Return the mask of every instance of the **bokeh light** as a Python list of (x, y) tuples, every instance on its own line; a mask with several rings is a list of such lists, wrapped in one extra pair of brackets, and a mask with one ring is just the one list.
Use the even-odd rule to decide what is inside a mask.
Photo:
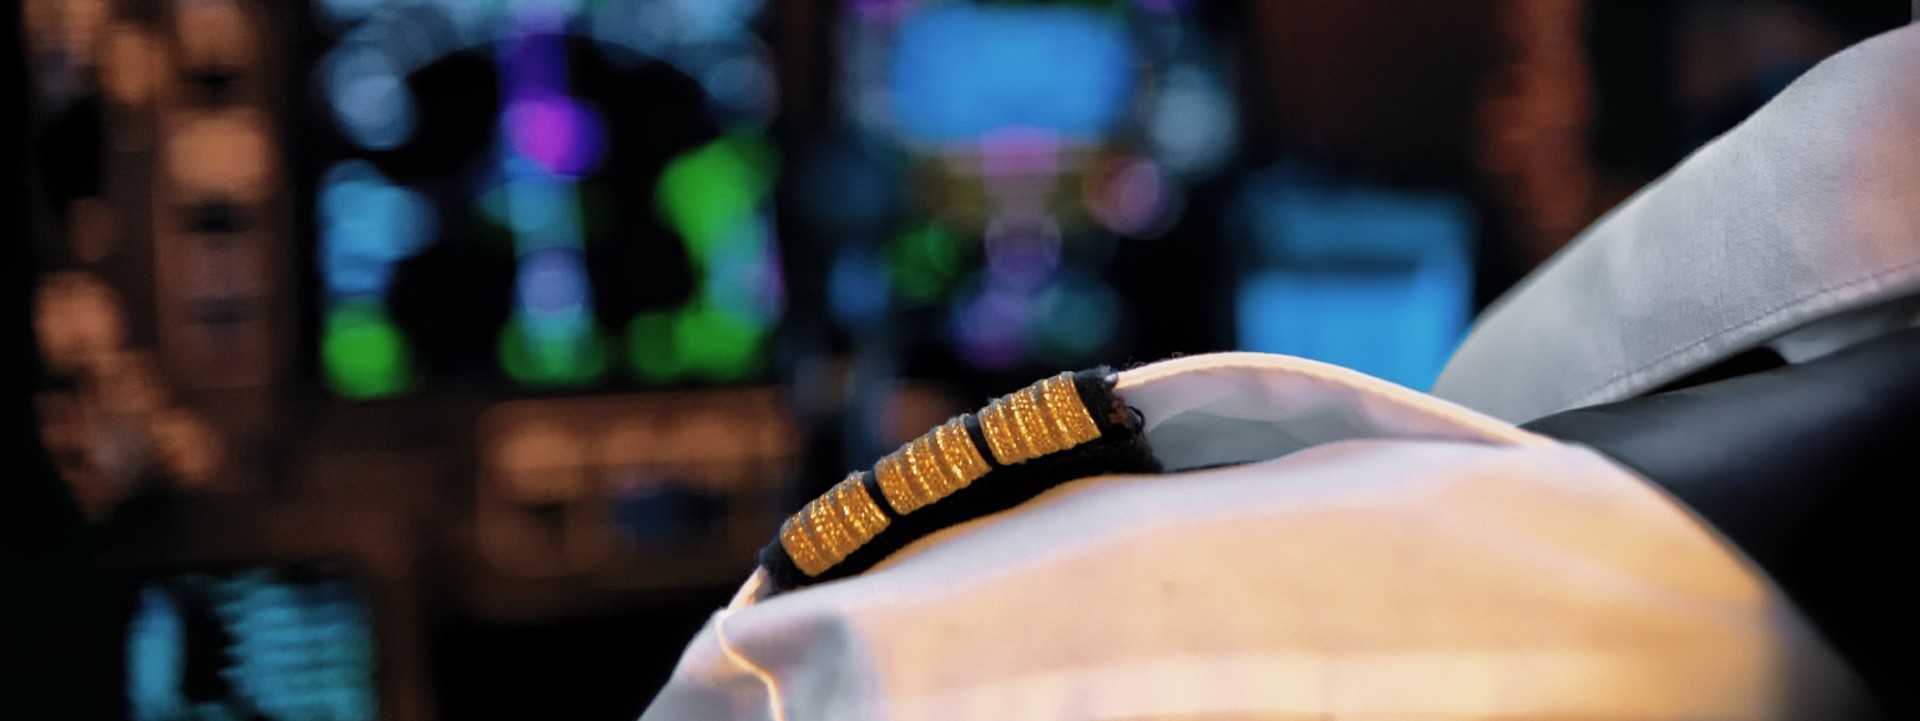
[(962, 251), (959, 238), (936, 223), (927, 223), (919, 227), (906, 230), (896, 235), (889, 247), (888, 268), (893, 288), (906, 300), (923, 303), (932, 301), (950, 290), (961, 271)]
[(1134, 157), (1118, 157), (1110, 160), (1090, 170), (1084, 188), (1084, 203), (1095, 220), (1114, 232), (1135, 237), (1148, 237), (1163, 228), (1169, 218), (1171, 188), (1160, 168), (1150, 159)]
[(329, 296), (366, 298), (384, 295), (392, 278), (393, 264), (430, 243), (437, 232), (437, 219), (429, 203), (421, 195), (391, 183), (368, 163), (348, 160), (331, 168), (321, 177), (317, 209), (321, 226), (319, 255), (322, 278)]
[(519, 314), (508, 321), (501, 333), (497, 351), (501, 366), (513, 380), (527, 386), (537, 388), (554, 388), (575, 387), (591, 383), (605, 372), (609, 364), (609, 349), (598, 329), (591, 322), (575, 325), (549, 322), (544, 325)]
[(1040, 295), (1028, 331), (1035, 353), (1046, 362), (1067, 366), (1087, 357), (1096, 357), (1109, 348), (1119, 329), (1121, 306), (1119, 295), (1113, 288), (1097, 280), (1076, 275), (1066, 277)]
[(333, 308), (325, 318), (321, 341), (322, 360), (330, 386), (338, 393), (349, 398), (365, 399), (389, 396), (405, 391), (411, 383), (410, 354), (406, 339), (393, 325), (378, 305), (368, 302), (349, 302)]
[(667, 221), (683, 235), (696, 259), (704, 259), (739, 225), (751, 220), (771, 186), (775, 165), (772, 152), (761, 139), (751, 136), (730, 136), (698, 148), (671, 161), (662, 173), (657, 196), (658, 207)]
[(604, 157), (606, 131), (597, 113), (577, 99), (560, 96), (549, 96), (517, 101), (505, 108), (503, 122), (515, 151), (554, 175), (578, 177), (594, 169)]
[(414, 131), (416, 111), (401, 74), (391, 61), (377, 48), (364, 45), (341, 47), (328, 56), (321, 70), (321, 80), (340, 130), (361, 146), (376, 150), (391, 149), (408, 140)]

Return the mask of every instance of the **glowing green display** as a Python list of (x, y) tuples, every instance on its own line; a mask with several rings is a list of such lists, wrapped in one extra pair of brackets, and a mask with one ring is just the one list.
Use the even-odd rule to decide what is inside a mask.
[(696, 263), (705, 263), (714, 253), (716, 245), (737, 236), (736, 227), (754, 217), (763, 197), (771, 187), (776, 167), (773, 151), (762, 138), (754, 136), (736, 135), (723, 138), (674, 158), (663, 171), (657, 190), (657, 205), (665, 220), (682, 235)]
[(752, 317), (698, 303), (674, 313), (647, 313), (637, 316), (628, 326), (628, 343), (633, 372), (643, 380), (664, 381), (695, 376), (717, 381), (737, 380), (759, 371), (766, 329)]
[(592, 328), (584, 335), (585, 343), (568, 342), (562, 339), (547, 340), (529, 337), (519, 319), (509, 320), (500, 337), (498, 352), (500, 364), (512, 378), (524, 385), (536, 387), (564, 387), (585, 385), (598, 379), (606, 370), (608, 363), (608, 349), (598, 328)]
[(334, 390), (344, 396), (363, 399), (389, 396), (406, 390), (411, 384), (410, 355), (406, 341), (378, 306), (371, 302), (346, 303), (333, 309), (325, 320), (322, 339), (322, 359), (327, 380)]
[(685, 364), (674, 346), (675, 315), (666, 313), (643, 313), (635, 316), (628, 326), (627, 331), (630, 364), (635, 375), (644, 380), (665, 381), (681, 376), (685, 371)]
[(676, 324), (675, 345), (677, 352), (691, 364), (704, 370), (707, 376), (715, 380), (730, 380), (743, 377), (758, 369), (763, 328), (752, 319), (736, 314), (708, 307), (695, 307), (680, 315)]
[(628, 360), (633, 374), (645, 382), (664, 382), (692, 378), (720, 381), (738, 380), (761, 370), (763, 348), (771, 320), (750, 299), (766, 291), (771, 250), (760, 210), (772, 185), (776, 163), (772, 149), (758, 136), (737, 135), (725, 137), (672, 159), (662, 173), (655, 200), (662, 218), (682, 236), (693, 262), (700, 268), (697, 297), (678, 310), (638, 314), (626, 327)]
[(893, 287), (900, 296), (915, 302), (933, 301), (950, 290), (959, 273), (961, 257), (960, 240), (938, 224), (929, 223), (901, 233), (894, 238), (888, 249), (887, 264)]

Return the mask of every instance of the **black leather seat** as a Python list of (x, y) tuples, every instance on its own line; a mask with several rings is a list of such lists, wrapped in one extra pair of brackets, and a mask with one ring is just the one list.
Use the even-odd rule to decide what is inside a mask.
[(1920, 654), (1916, 653), (1920, 598), (1908, 576), (1920, 571), (1910, 556), (1920, 545), (1920, 386), (1920, 328), (1892, 334), (1811, 361), (1619, 402), (1558, 413), (1526, 424), (1530, 430), (1595, 448), (1660, 485), (1704, 517), (1764, 568), (1861, 674), (1891, 718), (1920, 718), (1913, 686), (1920, 681)]

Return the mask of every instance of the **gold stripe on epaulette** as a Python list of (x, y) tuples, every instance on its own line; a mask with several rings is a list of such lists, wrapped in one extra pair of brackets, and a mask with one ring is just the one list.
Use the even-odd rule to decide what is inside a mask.
[(817, 575), (827, 570), (870, 541), (891, 522), (866, 491), (857, 473), (843, 480), (828, 492), (817, 498), (787, 520), (780, 530), (781, 543), (801, 571), (809, 575)]
[(1076, 446), (1099, 437), (1100, 431), (1078, 394), (1071, 373), (1062, 373), (994, 401), (979, 413), (980, 424), (994, 458), (1003, 465), (1011, 465)]
[[(1101, 432), (1080, 397), (1071, 373), (1064, 373), (990, 402), (977, 416), (991, 453), (1003, 465), (1016, 464), (1076, 446), (1099, 437)], [(986, 475), (991, 467), (969, 434), (964, 417), (956, 417), (881, 459), (873, 469), (883, 499), (896, 512), (903, 515), (940, 500)], [(856, 472), (789, 518), (780, 529), (780, 541), (798, 569), (809, 576), (819, 576), (874, 539), (891, 522)]]
[(832, 566), (834, 562), (828, 560), (819, 543), (815, 541), (805, 522), (807, 508), (803, 508), (801, 512), (789, 517), (780, 530), (780, 540), (783, 547), (799, 569), (808, 575), (817, 575)]
[(954, 418), (879, 461), (875, 468), (876, 479), (888, 504), (898, 513), (906, 514), (939, 500), (964, 487), (986, 474), (991, 469), (968, 435), (963, 418)]

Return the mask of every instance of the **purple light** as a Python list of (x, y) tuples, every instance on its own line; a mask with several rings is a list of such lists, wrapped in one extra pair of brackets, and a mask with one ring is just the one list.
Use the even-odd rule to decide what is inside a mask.
[(563, 94), (566, 88), (566, 77), (564, 36), (546, 30), (549, 20), (535, 16), (517, 18), (515, 26), (516, 37), (499, 43), (499, 64), (503, 74), (501, 79), (505, 96), (510, 102), (531, 98)]
[(778, 250), (778, 245), (771, 236), (771, 228), (769, 228), (769, 236), (766, 242), (761, 271), (761, 276), (758, 290), (763, 311), (767, 317), (778, 316), (784, 308), (786, 293), (784, 281), (785, 274), (782, 258)]
[(849, 0), (848, 5), (867, 22), (878, 24), (897, 24), (906, 17), (911, 9), (911, 4), (905, 0)]
[(1057, 134), (1046, 129), (1014, 126), (994, 131), (981, 140), (981, 173), (988, 177), (1007, 176), (1052, 175), (1059, 171), (1061, 143)]
[(1142, 158), (1122, 158), (1109, 163), (1094, 174), (1085, 189), (1085, 201), (1092, 216), (1103, 225), (1117, 232), (1130, 235), (1146, 234), (1161, 218), (1168, 202), (1166, 184), (1160, 171), (1152, 161)]
[(988, 276), (994, 283), (1011, 287), (1034, 288), (1043, 284), (1061, 264), (1062, 238), (1056, 221), (1049, 216), (1020, 218), (996, 217), (990, 221), (984, 237)]
[(1030, 299), (1017, 292), (990, 286), (969, 302), (964, 302), (954, 308), (951, 320), (952, 328), (960, 355), (977, 366), (994, 369), (1005, 369), (1016, 365), (1026, 359), (1025, 329), (1032, 303)]
[(523, 254), (518, 273), (518, 287), (521, 309), (534, 318), (542, 318), (579, 313), (589, 300), (579, 251), (567, 248), (548, 248)]
[(578, 177), (594, 169), (602, 159), (605, 147), (605, 128), (595, 112), (572, 98), (559, 95), (547, 95), (510, 102), (502, 117), (513, 150), (552, 174), (569, 177)]

